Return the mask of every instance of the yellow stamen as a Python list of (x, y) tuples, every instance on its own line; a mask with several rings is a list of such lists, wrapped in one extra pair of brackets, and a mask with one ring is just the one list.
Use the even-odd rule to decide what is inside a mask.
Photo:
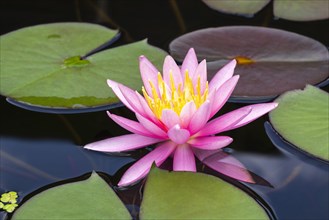
[[(208, 81), (203, 92), (202, 93), (201, 86), (201, 79), (199, 75), (197, 79), (196, 85), (194, 85), (191, 78), (189, 77), (188, 70), (186, 70), (184, 78), (184, 84), (180, 83), (176, 88), (172, 71), (170, 71), (169, 76), (169, 84), (171, 85), (166, 85), (160, 73), (158, 73), (158, 91), (162, 94), (158, 94), (157, 90), (154, 85), (151, 81), (149, 81), (153, 98), (146, 93), (144, 86), (142, 89), (143, 94), (149, 106), (157, 118), (161, 119), (162, 110), (167, 109), (171, 109), (179, 115), (182, 109), (187, 102), (193, 101), (198, 109), (207, 99), (208, 93)], [(166, 95), (171, 92), (171, 96)], [(168, 88), (171, 91), (167, 91)]]

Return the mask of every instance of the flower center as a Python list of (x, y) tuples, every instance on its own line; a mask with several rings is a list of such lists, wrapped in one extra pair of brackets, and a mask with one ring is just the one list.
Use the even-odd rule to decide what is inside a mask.
[(208, 80), (206, 83), (204, 91), (202, 92), (200, 75), (198, 76), (197, 81), (194, 85), (192, 80), (189, 75), (186, 69), (183, 85), (181, 82), (176, 89), (174, 79), (171, 71), (169, 76), (170, 80), (169, 86), (164, 81), (160, 73), (158, 73), (158, 87), (160, 95), (158, 95), (157, 91), (153, 83), (150, 80), (149, 82), (152, 89), (152, 98), (147, 94), (144, 87), (142, 89), (144, 97), (147, 101), (150, 108), (158, 119), (161, 119), (162, 110), (167, 109), (171, 109), (179, 115), (182, 109), (186, 103), (193, 101), (195, 104), (196, 108), (198, 108), (206, 101), (208, 94)]

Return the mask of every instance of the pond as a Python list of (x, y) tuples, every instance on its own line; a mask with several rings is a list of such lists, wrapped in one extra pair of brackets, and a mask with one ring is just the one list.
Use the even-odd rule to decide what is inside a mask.
[[(0, 193), (13, 190), (19, 193), (19, 203), (23, 202), (47, 188), (63, 183), (86, 179), (93, 170), (98, 172), (112, 187), (136, 220), (138, 219), (140, 205), (143, 197), (142, 190), (145, 179), (130, 187), (120, 188), (117, 185), (124, 172), (137, 160), (152, 150), (152, 146), (146, 148), (125, 153), (109, 154), (84, 149), (81, 147), (91, 142), (129, 133), (109, 119), (105, 111), (73, 114), (53, 114), (27, 110), (8, 103), (5, 97), (1, 96), (1, 128)], [(281, 29), (307, 36), (320, 42), (328, 48), (329, 42), (328, 20), (305, 22), (297, 22), (274, 18), (272, 11), (273, 7), (272, 2), (253, 17), (245, 17), (220, 13), (207, 7), (203, 2), (198, 0), (160, 1), (141, 0), (137, 1), (72, 0), (62, 1), (44, 1), (38, 0), (31, 2), (15, 0), (1, 2), (1, 20), (6, 22), (1, 25), (1, 34), (32, 25), (67, 21), (97, 23), (113, 29), (120, 29), (122, 34), (119, 40), (110, 47), (114, 47), (147, 38), (149, 43), (168, 52), (170, 42), (185, 33), (204, 28), (238, 25), (263, 26)], [(198, 160), (196, 169), (218, 177), (242, 189), (259, 202), (264, 208), (271, 219), (329, 219), (329, 213), (329, 166), (328, 162), (297, 150), (279, 137), (269, 122), (268, 114), (239, 129), (224, 132), (235, 140), (225, 150), (246, 166), (255, 176), (256, 184), (241, 182), (218, 173), (206, 167)], [(235, 103), (230, 100), (216, 115), (220, 115), (246, 105), (242, 103)], [(111, 113), (130, 118), (134, 117), (133, 113), (124, 106), (111, 109)], [(12, 215), (1, 211), (1, 219), (10, 219)], [(162, 165), (162, 168), (171, 168), (171, 158)], [(320, 88), (328, 92), (329, 85)]]

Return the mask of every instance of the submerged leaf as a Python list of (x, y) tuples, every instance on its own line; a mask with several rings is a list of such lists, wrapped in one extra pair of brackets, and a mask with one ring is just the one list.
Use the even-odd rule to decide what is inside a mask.
[(107, 85), (106, 80), (111, 79), (125, 84), (135, 89), (140, 89), (142, 84), (139, 74), (138, 57), (143, 54), (152, 58), (153, 64), (161, 64), (166, 53), (159, 49), (148, 45), (146, 41), (142, 41), (91, 54), (85, 57), (89, 52), (113, 38), (117, 32), (98, 25), (85, 23), (54, 23), (24, 28), (1, 36), (1, 57), (0, 94), (27, 104), (52, 108), (83, 108), (108, 105), (119, 101)]
[(95, 173), (93, 173), (89, 179), (83, 181), (65, 184), (41, 192), (25, 202), (14, 214), (13, 220), (26, 219), (86, 219), (90, 220), (95, 219), (95, 220), (102, 219), (132, 219), (128, 211), (115, 193), (106, 182)]
[(296, 146), (318, 157), (329, 160), (329, 95), (324, 91), (312, 86), (308, 86), (303, 90), (297, 90), (288, 92), (279, 97), (276, 101), (279, 103), (278, 107), (269, 114), (271, 123), (277, 132), (285, 139)]
[(183, 172), (167, 172), (156, 168), (151, 170), (146, 183), (141, 209), (141, 219), (269, 219), (264, 210), (254, 199), (235, 187), (215, 177), (201, 173)]
[(185, 53), (192, 46), (196, 51), (200, 60), (206, 58), (208, 67), (208, 76), (211, 77), (215, 74), (217, 70), (232, 59), (237, 59), (238, 64), (235, 70), (235, 74), (241, 76), (232, 96), (235, 98), (254, 100), (274, 97), (286, 91), (304, 88), (306, 84), (317, 84), (327, 79), (329, 75), (328, 68), (329, 53), (326, 47), (320, 43), (310, 38), (293, 33), (277, 29), (269, 28), (245, 26), (227, 26), (229, 27), (211, 28), (203, 29), (189, 33), (175, 39), (170, 45), (170, 52), (173, 57), (181, 62)]

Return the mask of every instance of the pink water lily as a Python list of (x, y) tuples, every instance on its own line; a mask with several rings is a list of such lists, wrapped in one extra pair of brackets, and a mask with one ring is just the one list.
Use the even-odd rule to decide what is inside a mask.
[(133, 133), (103, 140), (88, 144), (85, 148), (98, 151), (115, 152), (132, 150), (158, 143), (155, 149), (139, 160), (125, 172), (118, 185), (123, 186), (131, 184), (147, 175), (153, 163), (160, 166), (169, 156), (173, 155), (173, 171), (196, 171), (195, 156), (202, 161), (206, 161), (214, 169), (224, 174), (243, 181), (252, 182), (252, 178), (245, 171), (243, 165), (229, 155), (224, 154), (214, 157), (217, 151), (229, 145), (234, 139), (227, 136), (214, 136), (216, 134), (243, 126), (272, 110), (276, 107), (278, 103), (255, 104), (238, 109), (213, 119), (211, 119), (227, 101), (234, 89), (239, 79), (238, 75), (232, 76), (237, 62), (233, 59), (218, 72), (208, 84), (206, 61), (198, 62), (194, 49), (189, 49), (180, 69), (171, 56), (166, 56), (163, 67), (163, 75), (156, 69), (146, 57), (140, 56), (140, 71), (144, 86), (142, 95), (119, 83), (109, 80), (107, 82), (114, 92), (126, 107), (136, 114), (137, 122), (108, 112), (108, 116), (120, 126)]

